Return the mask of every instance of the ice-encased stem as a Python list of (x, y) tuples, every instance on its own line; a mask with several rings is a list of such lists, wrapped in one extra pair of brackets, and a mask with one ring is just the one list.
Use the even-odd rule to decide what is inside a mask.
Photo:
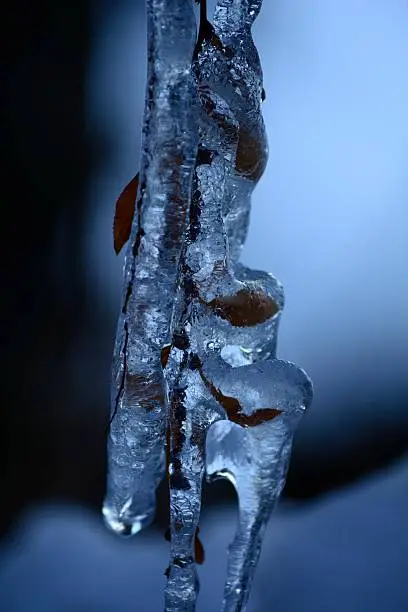
[(166, 407), (164, 382), (161, 364), (161, 348), (171, 340), (170, 325), (178, 266), (190, 198), (192, 177), (197, 145), (195, 92), (191, 72), (191, 61), (196, 35), (196, 24), (190, 0), (147, 0), (148, 70), (140, 178), (140, 193), (125, 262), (122, 308), (118, 324), (114, 355), (111, 397), (111, 422), (108, 444), (108, 486), (103, 512), (108, 525), (120, 534), (131, 535), (150, 522), (154, 516), (156, 487), (164, 474), (164, 456), (166, 421)]

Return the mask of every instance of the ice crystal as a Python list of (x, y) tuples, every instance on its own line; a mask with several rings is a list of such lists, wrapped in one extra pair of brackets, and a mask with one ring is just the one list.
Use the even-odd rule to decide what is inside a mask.
[(259, 57), (251, 35), (251, 26), (260, 9), (261, 0), (219, 0), (211, 23), (207, 18), (205, 0), (201, 1), (198, 33), (191, 0), (147, 0), (148, 38), (148, 74), (139, 193), (125, 263), (122, 308), (119, 319), (113, 365), (111, 421), (108, 443), (108, 487), (103, 511), (107, 524), (119, 534), (133, 535), (154, 518), (156, 486), (167, 475), (169, 486), (171, 551), (165, 602), (166, 611), (194, 611), (198, 588), (196, 569), (200, 547), (197, 537), (203, 479), (227, 478), (235, 485), (239, 500), (238, 528), (228, 556), (228, 569), (222, 609), (231, 612), (245, 609), (265, 527), (285, 481), (294, 429), (312, 397), (311, 382), (301, 368), (276, 358), (278, 321), (283, 307), (283, 287), (271, 274), (246, 268), (238, 261), (248, 228), (251, 195), (267, 164), (267, 142), (260, 108), (264, 95)]

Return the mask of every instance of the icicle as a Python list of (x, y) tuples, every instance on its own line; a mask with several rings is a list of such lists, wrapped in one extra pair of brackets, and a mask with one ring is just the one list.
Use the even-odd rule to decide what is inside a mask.
[(108, 445), (108, 487), (103, 512), (108, 525), (119, 533), (132, 535), (154, 518), (156, 487), (164, 475), (166, 422), (165, 390), (161, 362), (161, 350), (170, 340), (170, 324), (180, 253), (187, 220), (187, 204), (190, 199), (192, 173), (196, 156), (197, 142), (193, 79), (191, 73), (191, 61), (196, 35), (194, 14), (189, 0), (147, 0), (148, 33), (148, 77), (142, 146), (143, 150), (140, 178), (140, 192), (125, 261), (122, 309), (118, 325), (113, 364), (111, 420)]

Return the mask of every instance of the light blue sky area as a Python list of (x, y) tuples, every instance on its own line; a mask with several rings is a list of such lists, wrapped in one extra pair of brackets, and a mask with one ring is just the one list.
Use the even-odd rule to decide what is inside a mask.
[(314, 368), (324, 360), (326, 366), (332, 368), (338, 360), (348, 361), (351, 347), (363, 356), (387, 353), (391, 364), (382, 366), (393, 369), (392, 357), (407, 356), (408, 328), (408, 118), (408, 5), (405, 1), (321, 0), (286, 0), (280, 3), (265, 1), (262, 16), (256, 24), (255, 33), (264, 68), (264, 78), (267, 97), (264, 107), (264, 116), (269, 136), (270, 154), (267, 170), (255, 193), (251, 226), (244, 257), (251, 267), (267, 267), (282, 280), (286, 289), (287, 307), (282, 321), (280, 346), (283, 357), (308, 362)]
[[(266, 0), (253, 30), (262, 61), (267, 98), (263, 108), (269, 139), (270, 153), (268, 167), (254, 194), (250, 230), (243, 258), (249, 266), (273, 272), (284, 284), (287, 301), (280, 329), (279, 356), (305, 367), (316, 384), (316, 410), (328, 401), (334, 388), (343, 389), (352, 382), (368, 402), (371, 396), (406, 379), (408, 352), (408, 90), (408, 3), (404, 0)], [(137, 170), (145, 83), (145, 30), (143, 10), (124, 2), (120, 9), (99, 21), (90, 73), (90, 112), (93, 126), (108, 131), (112, 155), (90, 186), (91, 215), (88, 221), (89, 281), (95, 284), (102, 303), (116, 313), (120, 294), (122, 258), (115, 259), (111, 239), (113, 206), (118, 193)], [(375, 382), (371, 392), (367, 380)]]

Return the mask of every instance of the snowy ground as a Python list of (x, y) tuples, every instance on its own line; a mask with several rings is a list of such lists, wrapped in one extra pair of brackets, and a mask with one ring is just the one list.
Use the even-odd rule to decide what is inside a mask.
[[(342, 490), (309, 506), (281, 510), (270, 523), (249, 606), (249, 612), (404, 612), (408, 611), (408, 588), (405, 574), (408, 556), (408, 458), (347, 490)], [(159, 612), (163, 609), (162, 602), (165, 580), (163, 574), (168, 558), (168, 544), (153, 530), (126, 542), (120, 541), (102, 526), (100, 519), (77, 508), (34, 508), (21, 522), (17, 532), (3, 546), (0, 552), (0, 575), (1, 611), (15, 612)], [(210, 612), (219, 610), (226, 563), (226, 548), (234, 530), (235, 514), (231, 509), (204, 515), (202, 534), (207, 553), (207, 560), (200, 571), (201, 583), (198, 612)]]

